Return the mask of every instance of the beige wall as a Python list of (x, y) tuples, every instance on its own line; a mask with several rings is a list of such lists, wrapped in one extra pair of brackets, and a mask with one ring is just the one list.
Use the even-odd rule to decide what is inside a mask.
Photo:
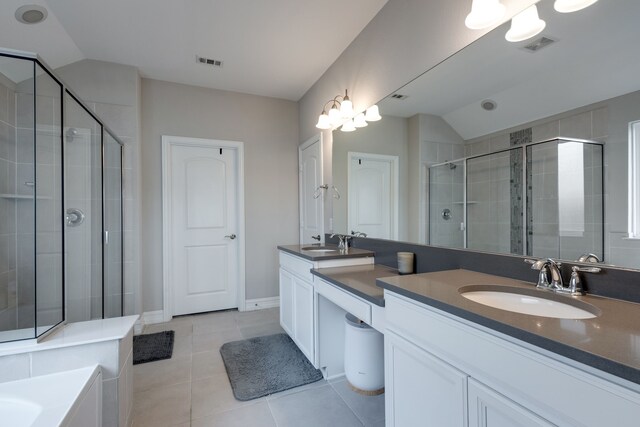
[(246, 299), (278, 297), (278, 262), (276, 245), (298, 242), (298, 115), (296, 102), (197, 87), (147, 79), (142, 79), (142, 219), (142, 285), (144, 297), (143, 308), (144, 312), (162, 309), (162, 257), (161, 136), (167, 135), (240, 141), (244, 142), (245, 158), (246, 285)]

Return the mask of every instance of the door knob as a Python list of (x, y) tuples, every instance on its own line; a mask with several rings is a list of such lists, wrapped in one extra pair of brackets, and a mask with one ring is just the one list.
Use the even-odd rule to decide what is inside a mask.
[(228, 238), (232, 240), (236, 239), (237, 235), (236, 237), (236, 234), (230, 234), (232, 235), (227, 235), (223, 237)]

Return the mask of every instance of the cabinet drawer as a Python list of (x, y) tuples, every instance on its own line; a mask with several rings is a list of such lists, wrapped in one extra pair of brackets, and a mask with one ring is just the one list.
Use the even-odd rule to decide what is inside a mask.
[(342, 290), (335, 286), (323, 280), (316, 278), (316, 292), (371, 326), (371, 305), (354, 295)]
[(313, 267), (313, 263), (291, 255), (287, 254), (283, 252), (280, 252), (280, 266), (304, 280), (310, 283), (313, 283), (313, 277), (310, 271)]

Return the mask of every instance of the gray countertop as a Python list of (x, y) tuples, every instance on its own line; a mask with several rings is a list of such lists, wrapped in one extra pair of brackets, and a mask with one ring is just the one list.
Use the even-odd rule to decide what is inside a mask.
[(367, 265), (325, 268), (315, 269), (311, 270), (313, 274), (347, 291), (379, 306), (384, 306), (384, 290), (380, 287), (376, 285), (376, 280), (382, 277), (397, 276), (398, 272), (397, 269), (381, 265), (373, 264)]
[[(589, 295), (577, 297), (553, 296), (557, 298), (574, 298), (594, 306), (599, 310), (599, 316), (589, 319), (561, 319), (521, 314), (494, 308), (474, 302), (462, 296), (457, 289), (467, 285), (499, 285), (512, 286), (536, 290), (534, 284), (502, 277), (464, 270), (444, 271), (377, 279), (378, 286), (521, 340), (633, 382), (640, 385), (640, 304)], [(547, 291), (538, 291), (548, 295)]]
[[(333, 245), (320, 245), (318, 244), (314, 245), (308, 244), (310, 245), (281, 245), (277, 247), (280, 250), (311, 261), (318, 261), (338, 259), (349, 258), (354, 258), (371, 257), (375, 256), (375, 252), (354, 248), (349, 248), (348, 251), (339, 250), (337, 246)], [(315, 252), (301, 249), (307, 247), (311, 247), (314, 246), (320, 248), (335, 248), (335, 251), (329, 252)]]

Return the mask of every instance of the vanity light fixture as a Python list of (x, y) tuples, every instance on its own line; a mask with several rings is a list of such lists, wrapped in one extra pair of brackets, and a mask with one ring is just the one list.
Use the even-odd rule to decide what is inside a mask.
[(378, 121), (382, 118), (379, 113), (379, 109), (377, 105), (373, 105), (367, 109), (365, 113), (365, 118), (367, 122)]
[(352, 119), (348, 119), (341, 127), (341, 131), (344, 132), (351, 132), (356, 130), (356, 128)]
[(569, 13), (581, 10), (597, 2), (599, 0), (556, 0), (554, 4), (554, 8), (557, 12), (564, 13)]
[(505, 35), (506, 40), (512, 42), (519, 42), (533, 37), (543, 31), (546, 26), (546, 22), (539, 18), (537, 6), (534, 4), (512, 18), (510, 30)]
[(364, 113), (360, 113), (354, 117), (353, 121), (354, 125), (356, 128), (360, 128), (368, 126)]
[[(359, 113), (354, 117), (353, 105), (348, 95), (347, 89), (344, 95), (336, 95), (333, 99), (326, 102), (323, 107), (322, 112), (318, 117), (317, 128), (325, 130), (337, 127), (341, 125), (341, 130), (345, 132), (351, 132), (358, 128), (367, 126), (367, 121), (376, 121), (381, 119), (377, 106), (375, 105), (368, 108), (365, 113)], [(327, 106), (330, 106), (329, 112), (327, 114)]]
[(473, 0), (471, 11), (467, 16), (465, 20), (465, 25), (470, 29), (478, 30), (490, 27), (498, 23), (503, 17), (505, 15), (506, 9), (504, 5), (500, 3), (500, 0)]

